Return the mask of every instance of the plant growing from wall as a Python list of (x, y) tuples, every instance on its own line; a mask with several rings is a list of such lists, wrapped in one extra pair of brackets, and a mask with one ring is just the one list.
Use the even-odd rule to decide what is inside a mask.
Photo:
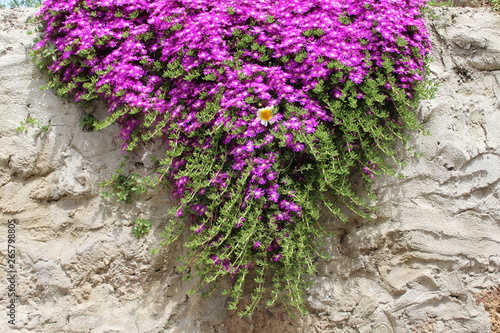
[(45, 133), (49, 130), (50, 126), (51, 125), (43, 125), (42, 121), (39, 120), (28, 115), (25, 119), (25, 120), (21, 121), (19, 126), (16, 129), (17, 132), (22, 132), (27, 133), (30, 127), (31, 128), (36, 129), (38, 133)]
[[(244, 296), (246, 305), (241, 314), (251, 313), (262, 301), (271, 306), (277, 299), (303, 310), (303, 292), (315, 270), (315, 259), (319, 256), (317, 242), (325, 234), (317, 223), (322, 207), (327, 207), (336, 218), (346, 221), (342, 206), (364, 216), (371, 206), (353, 189), (352, 176), (361, 176), (368, 194), (375, 175), (392, 171), (392, 160), (396, 160), (394, 146), (398, 142), (407, 143), (407, 130), (420, 130), (414, 111), (420, 98), (426, 98), (431, 90), (424, 80), (426, 59), (430, 45), (421, 12), (424, 0), (325, 0), (305, 1), (283, 0), (218, 0), (47, 0), (38, 15), (43, 33), (34, 50), (35, 61), (50, 74), (49, 86), (62, 95), (87, 103), (99, 99), (106, 101), (109, 108), (108, 118), (93, 124), (97, 130), (115, 122), (120, 124), (124, 150), (131, 151), (139, 145), (155, 140), (161, 141), (168, 149), (159, 166), (154, 184), (170, 183), (178, 204), (171, 212), (173, 222), (191, 229), (191, 237), (185, 245), (191, 250), (184, 262), (200, 279), (200, 284), (215, 285), (223, 276), (230, 276), (233, 285), (226, 292), (232, 296), (231, 309), (237, 308)], [(151, 227), (141, 221), (136, 230), (140, 235)], [(175, 239), (175, 228), (169, 227), (165, 237)], [(253, 288), (247, 295), (243, 288), (247, 285)], [(119, 186), (128, 186), (126, 179)]]
[(491, 0), (487, 2), (489, 3), (488, 4), (495, 10), (499, 11), (500, 9), (500, 0)]
[(81, 124), (84, 131), (92, 131), (94, 130), (94, 126), (95, 124), (98, 120), (96, 117), (90, 114), (84, 114), (80, 119), (80, 124)]
[(133, 198), (142, 194), (153, 188), (157, 185), (152, 175), (143, 177), (135, 173), (124, 172), (123, 168), (126, 166), (126, 162), (122, 161), (119, 167), (115, 172), (108, 180), (104, 181), (99, 184), (102, 187), (109, 188), (111, 192), (104, 191), (101, 193), (105, 199), (109, 199), (113, 198), (117, 201), (122, 201), (127, 203), (131, 202)]

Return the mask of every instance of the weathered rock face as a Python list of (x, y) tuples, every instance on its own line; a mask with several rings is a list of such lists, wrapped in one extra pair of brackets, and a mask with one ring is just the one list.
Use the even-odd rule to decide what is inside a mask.
[[(176, 258), (182, 251), (181, 244), (164, 248), (156, 256), (149, 252), (158, 245), (166, 208), (171, 204), (168, 192), (147, 194), (131, 204), (109, 203), (99, 195), (99, 182), (108, 178), (120, 164), (121, 154), (117, 128), (113, 126), (100, 132), (84, 132), (78, 119), (87, 111), (38, 88), (44, 83), (43, 76), (34, 68), (27, 54), (33, 42), (25, 32), (33, 27), (26, 22), (34, 10), (0, 10), (0, 178), (1, 264), (7, 266), (7, 220), (16, 219), (16, 258), (17, 282), (16, 325), (7, 325), (8, 316), (0, 326), (21, 332), (274, 332), (490, 332), (490, 320), (482, 304), (476, 303), (475, 294), (500, 285), (500, 133), (497, 122), (500, 118), (500, 16), (486, 9), (444, 8), (436, 11), (437, 18), (428, 20), (435, 46), (434, 61), (431, 66), (431, 77), (441, 84), (435, 100), (423, 102), (418, 112), (431, 136), (414, 135), (413, 147), (425, 157), (419, 159), (408, 156), (408, 165), (401, 170), (402, 178), (381, 177), (376, 184), (379, 210), (372, 221), (353, 220), (345, 226), (325, 219), (324, 225), (337, 233), (325, 249), (333, 257), (319, 262), (319, 272), (306, 296), (310, 315), (290, 319), (282, 308), (262, 309), (249, 318), (241, 319), (225, 309), (227, 298), (217, 293), (207, 299), (185, 295), (194, 282), (184, 282), (176, 270)], [(149, 218), (157, 224), (147, 237), (137, 240), (131, 233), (133, 218)], [(44, 133), (35, 125), (20, 133), (15, 130), (28, 116), (50, 126)], [(142, 168), (150, 166), (145, 153), (131, 161)], [(6, 288), (0, 294), (0, 306), (5, 309), (9, 301)], [(1, 269), (0, 280), (6, 282), (6, 270)]]

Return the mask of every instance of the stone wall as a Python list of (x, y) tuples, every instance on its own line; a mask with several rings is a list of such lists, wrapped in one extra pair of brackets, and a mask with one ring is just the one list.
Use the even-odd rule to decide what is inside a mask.
[[(431, 136), (415, 135), (412, 144), (425, 157), (417, 159), (408, 155), (408, 165), (401, 170), (403, 178), (381, 177), (375, 185), (380, 209), (371, 221), (353, 220), (345, 225), (324, 218), (324, 225), (337, 233), (326, 248), (333, 258), (318, 262), (319, 272), (307, 294), (308, 315), (289, 318), (282, 307), (262, 309), (248, 318), (240, 318), (225, 309), (228, 299), (216, 292), (211, 298), (185, 294), (194, 282), (184, 282), (176, 270), (176, 258), (183, 250), (179, 244), (164, 248), (156, 256), (149, 251), (158, 246), (166, 208), (172, 203), (168, 191), (145, 195), (131, 204), (115, 203), (102, 199), (98, 183), (110, 177), (122, 160), (117, 127), (112, 126), (100, 132), (84, 132), (79, 120), (85, 112), (104, 113), (105, 109), (86, 110), (39, 88), (45, 81), (30, 61), (28, 55), (33, 39), (25, 33), (34, 27), (26, 21), (35, 13), (32, 9), (0, 10), (0, 258), (2, 287), (7, 280), (7, 221), (16, 218), (16, 259), (17, 281), (16, 326), (8, 325), (6, 315), (2, 315), (0, 329), (24, 332), (90, 332), (94, 333), (131, 332), (218, 332), (222, 333), (335, 332), (492, 332), (490, 316), (480, 301), (500, 287), (500, 130), (500, 16), (484, 8), (444, 8), (436, 10), (429, 23), (435, 47), (431, 77), (441, 84), (435, 100), (422, 102), (418, 112)], [(131, 233), (133, 218), (148, 218), (155, 221), (154, 230), (137, 241)], [(15, 130), (28, 116), (50, 126), (45, 133), (35, 126), (22, 133)], [(144, 152), (127, 163), (136, 172), (150, 168), (149, 156)], [(0, 293), (0, 308), (8, 306), (7, 286)]]

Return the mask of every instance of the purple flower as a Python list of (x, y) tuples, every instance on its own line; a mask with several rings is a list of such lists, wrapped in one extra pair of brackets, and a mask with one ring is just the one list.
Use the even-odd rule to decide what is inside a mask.
[(272, 260), (276, 262), (276, 261), (280, 261), (282, 257), (282, 254), (280, 253), (273, 255)]
[(257, 199), (264, 196), (265, 194), (265, 192), (260, 188), (256, 188), (253, 190), (254, 198)]
[(198, 215), (200, 216), (204, 215), (207, 209), (208, 208), (204, 205), (200, 204), (195, 204), (190, 207), (190, 209)]
[(194, 231), (197, 233), (199, 233), (203, 231), (206, 227), (204, 223), (203, 223)]
[(273, 239), (273, 240), (269, 246), (268, 245), (267, 252), (275, 251), (280, 249), (280, 247), (276, 239)]
[(241, 227), (246, 220), (246, 218), (241, 218), (238, 223), (235, 224), (235, 228), (237, 228)]
[(270, 201), (274, 202), (278, 202), (280, 196), (279, 195), (277, 191), (278, 185), (276, 184), (267, 189), (267, 197)]

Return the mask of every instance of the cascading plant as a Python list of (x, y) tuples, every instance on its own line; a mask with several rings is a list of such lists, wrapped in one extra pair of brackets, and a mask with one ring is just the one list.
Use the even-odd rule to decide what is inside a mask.
[(396, 142), (408, 143), (407, 130), (422, 130), (414, 114), (419, 99), (428, 97), (432, 90), (425, 80), (426, 61), (431, 46), (421, 13), (425, 0), (217, 0), (46, 0), (38, 15), (42, 33), (34, 51), (36, 62), (49, 73), (49, 86), (62, 96), (69, 96), (77, 102), (87, 103), (98, 99), (106, 102), (109, 109), (108, 117), (93, 125), (97, 130), (115, 122), (120, 124), (124, 151), (157, 140), (168, 149), (157, 170), (157, 184), (170, 184), (178, 205), (169, 212), (175, 225), (167, 228), (163, 235), (171, 242), (182, 225), (190, 228), (192, 234), (186, 244), (190, 251), (184, 262), (200, 279), (200, 285), (214, 285), (226, 275), (233, 281), (227, 293), (233, 297), (229, 309), (239, 308), (241, 314), (249, 314), (264, 301), (269, 307), (277, 300), (304, 310), (303, 293), (315, 271), (315, 261), (319, 254), (317, 242), (325, 234), (317, 223), (321, 207), (326, 207), (339, 219), (346, 220), (342, 206), (362, 215), (371, 207), (353, 187), (352, 177), (361, 177), (368, 194), (375, 175), (392, 171)]

